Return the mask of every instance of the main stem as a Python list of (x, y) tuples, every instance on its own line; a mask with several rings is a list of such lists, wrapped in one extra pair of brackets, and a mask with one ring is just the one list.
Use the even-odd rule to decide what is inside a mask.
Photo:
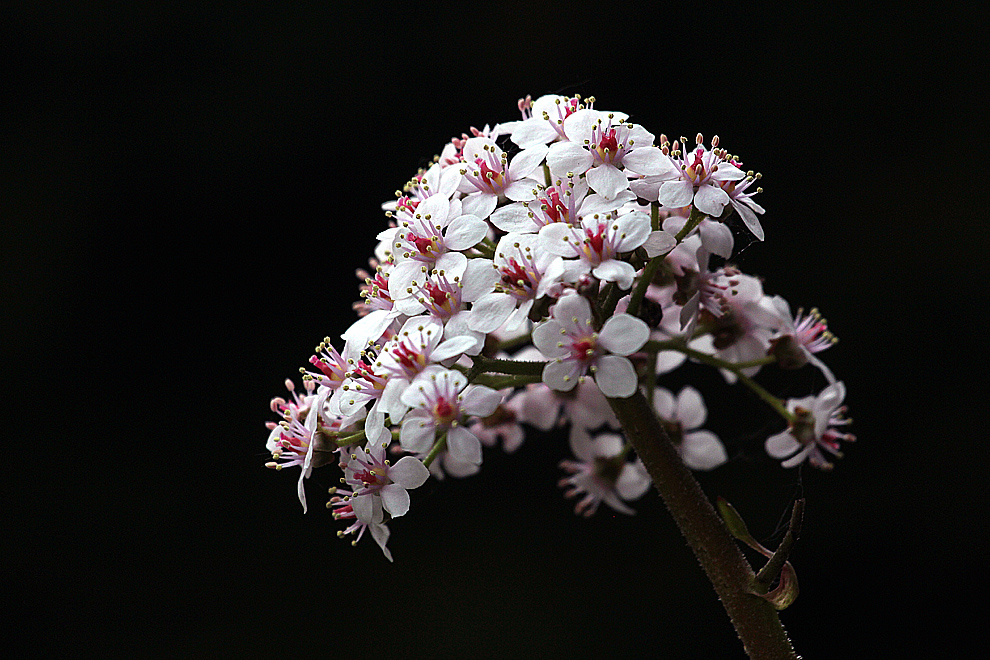
[(741, 551), (690, 471), (684, 464), (645, 397), (638, 389), (633, 397), (608, 400), (632, 445), (647, 469), (664, 502), (714, 587), (734, 626), (748, 656), (754, 660), (799, 660), (774, 609), (769, 602), (753, 593), (755, 575)]

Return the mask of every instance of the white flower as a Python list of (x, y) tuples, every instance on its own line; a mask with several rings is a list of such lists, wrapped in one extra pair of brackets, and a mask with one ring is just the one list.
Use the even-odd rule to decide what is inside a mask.
[(620, 168), (636, 174), (649, 175), (659, 175), (669, 171), (673, 177), (672, 165), (667, 157), (653, 144), (654, 136), (639, 125), (627, 123), (624, 116), (587, 109), (582, 109), (568, 116), (563, 123), (563, 129), (568, 141), (554, 143), (547, 154), (547, 164), (554, 176), (563, 176), (570, 172), (577, 174), (586, 173), (589, 186), (608, 200), (628, 188), (629, 183), (626, 174)]
[(774, 458), (783, 459), (782, 466), (789, 469), (806, 460), (814, 467), (827, 470), (833, 467), (821, 450), (841, 458), (839, 441), (855, 442), (855, 436), (848, 433), (839, 433), (831, 427), (848, 425), (851, 421), (843, 417), (846, 408), (841, 405), (845, 395), (845, 386), (840, 380), (826, 387), (819, 395), (788, 400), (786, 408), (797, 416), (787, 430), (769, 437), (765, 444), (766, 452)]
[(578, 225), (581, 217), (597, 214), (606, 216), (636, 198), (631, 191), (621, 191), (610, 200), (597, 193), (588, 194), (589, 188), (585, 178), (576, 178), (570, 173), (565, 179), (558, 178), (553, 186), (536, 185), (531, 192), (530, 197), (518, 202), (504, 206), (496, 210), (490, 218), (493, 225), (503, 231), (519, 233), (537, 233), (545, 226), (555, 223)]
[(609, 433), (601, 434), (592, 439), (586, 430), (576, 427), (570, 432), (570, 448), (579, 461), (565, 460), (559, 466), (571, 475), (560, 480), (559, 486), (567, 489), (564, 497), (571, 498), (583, 495), (575, 507), (575, 512), (586, 517), (591, 516), (597, 510), (599, 503), (603, 501), (616, 511), (631, 515), (636, 513), (621, 501), (638, 499), (648, 490), (651, 480), (645, 468), (639, 460), (628, 462), (625, 457), (623, 436)]
[(649, 337), (649, 328), (643, 321), (627, 314), (617, 314), (607, 320), (599, 333), (593, 329), (589, 302), (579, 295), (569, 295), (559, 300), (553, 309), (552, 316), (534, 329), (532, 336), (534, 345), (550, 360), (543, 371), (542, 380), (554, 390), (569, 391), (589, 372), (593, 374), (597, 385), (605, 396), (623, 398), (631, 396), (637, 388), (637, 376), (631, 362), (625, 357), (639, 350)]
[(789, 304), (780, 295), (761, 299), (761, 306), (766, 309), (771, 318), (780, 321), (773, 325), (778, 334), (770, 340), (771, 347), (769, 352), (776, 357), (781, 368), (790, 369), (798, 368), (809, 362), (821, 370), (830, 384), (837, 381), (828, 367), (813, 354), (823, 351), (836, 343), (837, 339), (828, 329), (826, 321), (815, 308), (807, 316), (803, 316), (803, 310), (799, 309), (796, 316), (792, 316)]
[(714, 433), (704, 430), (695, 430), (703, 424), (708, 414), (700, 393), (693, 387), (685, 386), (676, 398), (665, 388), (657, 388), (654, 392), (654, 407), (667, 433), (688, 467), (695, 470), (710, 470), (724, 463), (728, 458), (722, 443)]
[(493, 264), (501, 279), (495, 284), (495, 290), (477, 299), (472, 308), (467, 327), (479, 332), (490, 333), (506, 323), (506, 330), (512, 331), (525, 321), (536, 300), (546, 294), (548, 289), (555, 281), (552, 277), (545, 277), (553, 261), (560, 258), (548, 252), (539, 250), (537, 236), (532, 234), (510, 234), (502, 237), (496, 249)]
[[(619, 258), (620, 253), (630, 252), (643, 245), (651, 233), (650, 217), (642, 211), (633, 211), (615, 218), (610, 214), (596, 214), (582, 218), (580, 226), (575, 227), (562, 223), (554, 223), (543, 228), (539, 235), (539, 242), (542, 249), (565, 258), (579, 260), (572, 263), (565, 263), (565, 277), (574, 282), (581, 275), (589, 272), (600, 280), (617, 283), (621, 289), (630, 289), (636, 272), (632, 265)], [(673, 247), (672, 236), (668, 246)]]
[(417, 377), (402, 395), (401, 401), (412, 409), (405, 416), (400, 433), (400, 442), (404, 450), (415, 453), (428, 450), (435, 440), (438, 433), (447, 432), (446, 447), (454, 458), (480, 465), (482, 458), (480, 440), (463, 425), (464, 417), (471, 415), (486, 417), (492, 414), (501, 402), (502, 394), (486, 386), (474, 385), (468, 386), (467, 378), (460, 372), (439, 367), (430, 367)]
[(372, 443), (366, 448), (357, 448), (349, 455), (344, 472), (345, 483), (351, 487), (350, 503), (358, 519), (366, 523), (382, 520), (381, 508), (393, 518), (404, 515), (409, 510), (410, 500), (407, 490), (420, 487), (430, 475), (429, 471), (419, 459), (407, 455), (393, 465), (385, 457), (386, 443)]
[(462, 177), (458, 190), (468, 195), (463, 199), (463, 211), (483, 219), (489, 216), (501, 198), (519, 201), (528, 198), (531, 190), (538, 181), (529, 178), (539, 166), (547, 152), (547, 147), (540, 145), (531, 147), (518, 153), (508, 163), (508, 156), (488, 137), (476, 137), (467, 140), (463, 148), (464, 163), (460, 169)]
[(441, 342), (444, 332), (443, 324), (430, 316), (417, 316), (407, 320), (399, 332), (383, 346), (375, 365), (387, 378), (379, 407), (381, 411), (389, 414), (392, 424), (398, 424), (408, 408), (401, 401), (401, 395), (415, 377), (430, 365), (455, 359), (474, 346), (474, 339), (465, 336), (453, 337)]

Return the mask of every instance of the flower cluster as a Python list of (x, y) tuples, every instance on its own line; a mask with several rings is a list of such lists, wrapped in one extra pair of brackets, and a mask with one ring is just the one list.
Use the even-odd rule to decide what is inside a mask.
[[(718, 368), (728, 381), (752, 388), (782, 416), (788, 428), (765, 441), (768, 453), (790, 467), (807, 460), (813, 467), (829, 467), (822, 450), (838, 456), (838, 442), (854, 438), (834, 431), (845, 389), (816, 355), (836, 342), (819, 313), (793, 315), (786, 300), (764, 294), (762, 281), (727, 263), (735, 251), (733, 225), (762, 241), (759, 174), (744, 169), (739, 158), (699, 134), (693, 141), (656, 136), (623, 113), (596, 110), (594, 99), (550, 95), (518, 102), (522, 118), (454, 138), (427, 169), (419, 171), (383, 209), (386, 217), (369, 270), (362, 270), (357, 320), (336, 340), (324, 339), (303, 371), (304, 395), (289, 381), (290, 399), (275, 398), (271, 409), (283, 418), (269, 424), (273, 468), (299, 467), (298, 496), (306, 510), (305, 481), (315, 468), (335, 463), (342, 473), (326, 505), (356, 543), (367, 529), (389, 559), (389, 523), (410, 511), (410, 494), (430, 477), (473, 475), (483, 462), (483, 445), (516, 451), (529, 429), (568, 425), (572, 458), (562, 461), (564, 494), (577, 500), (576, 512), (591, 516), (601, 502), (622, 513), (649, 489), (650, 477), (621, 432), (608, 400), (645, 395), (688, 468), (710, 471), (730, 459), (725, 445), (713, 432), (702, 429), (708, 412), (699, 390), (685, 386), (677, 396), (659, 386), (658, 379), (688, 360)], [(782, 402), (751, 379), (765, 365), (794, 370), (811, 363), (829, 384), (820, 395)]]

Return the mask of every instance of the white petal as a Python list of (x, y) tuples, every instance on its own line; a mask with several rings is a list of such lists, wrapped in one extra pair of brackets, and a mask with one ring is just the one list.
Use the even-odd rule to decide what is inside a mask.
[(645, 249), (649, 257), (652, 258), (666, 254), (672, 250), (677, 244), (675, 237), (666, 231), (660, 230), (652, 231), (642, 245)]
[(511, 136), (511, 140), (520, 147), (524, 149), (533, 146), (546, 144), (557, 138), (558, 134), (551, 124), (540, 117), (538, 119), (534, 114), (534, 119), (521, 122), (518, 126), (513, 129)]
[(725, 224), (715, 221), (706, 220), (701, 222), (699, 226), (699, 233), (704, 247), (708, 252), (729, 259), (731, 256), (734, 245), (734, 239), (731, 231)]
[(636, 272), (632, 265), (624, 261), (616, 259), (610, 259), (603, 262), (592, 270), (593, 274), (600, 279), (609, 282), (615, 282), (621, 289), (625, 290), (630, 289)]
[(634, 463), (627, 463), (623, 468), (616, 483), (616, 491), (623, 499), (630, 500), (635, 500), (642, 496), (648, 490), (651, 483), (651, 478), (640, 462)]
[(383, 508), (394, 518), (404, 515), (408, 511), (410, 504), (410, 497), (406, 489), (396, 484), (391, 484), (383, 487), (380, 491)]
[(795, 452), (801, 446), (794, 437), (790, 434), (789, 429), (768, 438), (765, 442), (765, 449), (769, 455), (775, 458), (783, 458)]
[(729, 196), (719, 187), (712, 185), (702, 185), (694, 196), (694, 203), (698, 210), (710, 216), (717, 217), (721, 214), (726, 204), (730, 202)]
[(723, 445), (716, 435), (708, 431), (698, 431), (685, 435), (681, 448), (681, 453), (685, 464), (690, 468), (696, 470), (710, 470), (726, 462), (728, 458)]
[(456, 459), (477, 465), (482, 462), (482, 456), (481, 443), (475, 435), (462, 426), (458, 426), (450, 429), (447, 435), (447, 447), (451, 456)]
[(620, 313), (613, 316), (606, 321), (599, 335), (599, 343), (611, 353), (622, 356), (627, 356), (639, 350), (645, 344), (649, 337), (649, 328), (645, 322), (640, 319), (624, 313)]
[(476, 216), (470, 215), (462, 215), (451, 222), (447, 228), (444, 238), (444, 243), (448, 249), (458, 251), (467, 249), (477, 244), (487, 235), (488, 227), (487, 223)]
[(707, 411), (702, 397), (699, 391), (691, 386), (685, 386), (680, 392), (677, 399), (676, 415), (676, 419), (681, 422), (685, 430), (695, 429), (701, 426), (704, 422), (707, 416)]
[(744, 203), (732, 202), (733, 207), (739, 214), (747, 228), (758, 239), (762, 241), (765, 237), (762, 227), (754, 212)]
[(675, 398), (669, 390), (658, 386), (654, 391), (653, 400), (654, 409), (659, 417), (668, 420), (674, 420), (676, 407)]
[(638, 383), (636, 373), (632, 364), (627, 358), (615, 355), (607, 355), (599, 358), (596, 362), (597, 370), (595, 374), (595, 380), (599, 388), (606, 397), (613, 398), (626, 398), (635, 393)]
[(649, 147), (635, 148), (622, 158), (622, 165), (629, 170), (638, 174), (651, 175), (660, 175), (669, 173), (676, 177), (676, 169), (672, 170), (673, 166), (669, 158), (662, 153), (658, 147)]
[(555, 359), (547, 363), (542, 373), (542, 381), (552, 389), (559, 391), (570, 391), (577, 385), (579, 376), (583, 375), (584, 367), (576, 361), (569, 359), (559, 361)]
[(504, 232), (534, 233), (540, 228), (530, 215), (530, 211), (520, 203), (514, 203), (498, 209), (491, 215), (490, 219), (493, 225)]
[(687, 180), (669, 181), (663, 183), (660, 187), (658, 195), (658, 201), (662, 206), (670, 208), (678, 208), (686, 206), (691, 203), (694, 196), (694, 191), (693, 184)]
[(463, 288), (461, 292), (462, 300), (466, 302), (475, 302), (482, 296), (493, 291), (494, 287), (500, 278), (500, 273), (494, 268), (491, 261), (479, 258), (469, 260), (462, 278)]
[(510, 200), (518, 202), (532, 200), (535, 192), (536, 181), (531, 178), (522, 178), (522, 179), (514, 181), (504, 188), (502, 194)]
[(557, 345), (560, 341), (562, 325), (554, 319), (549, 319), (536, 326), (532, 333), (532, 342), (541, 353), (547, 358), (555, 357), (566, 354), (569, 351), (564, 347), (560, 347)]
[(606, 199), (613, 199), (619, 192), (628, 188), (628, 180), (625, 175), (621, 172), (613, 165), (604, 163), (593, 168), (587, 172), (587, 179), (590, 187), (596, 192)]
[(539, 233), (539, 248), (557, 256), (572, 258), (576, 256), (575, 242), (581, 240), (580, 235), (576, 235), (574, 228), (564, 223), (552, 223), (542, 228)]
[(517, 181), (528, 176), (538, 167), (548, 153), (548, 148), (544, 145), (537, 145), (532, 147), (525, 149), (513, 157), (509, 165), (508, 170), (509, 179), (513, 181)]
[(349, 501), (358, 520), (362, 522), (369, 523), (373, 521), (374, 515), (374, 495), (362, 495), (353, 498)]
[(618, 229), (613, 230), (620, 238), (616, 246), (617, 252), (629, 252), (641, 246), (651, 233), (651, 223), (649, 215), (641, 211), (635, 211), (622, 215), (611, 224)]
[(486, 219), (496, 207), (498, 199), (497, 194), (477, 192), (469, 195), (462, 200), (462, 209), (463, 213), (476, 216), (481, 219)]
[(463, 396), (461, 403), (461, 408), (465, 413), (482, 417), (486, 417), (492, 414), (502, 401), (504, 397), (502, 393), (486, 386), (478, 385), (474, 385), (468, 387)]
[(393, 561), (392, 555), (386, 546), (390, 533), (389, 529), (384, 525), (378, 524), (374, 524), (369, 527), (371, 535), (378, 545), (379, 545), (387, 559), (391, 562)]
[(420, 460), (412, 456), (404, 456), (389, 469), (388, 475), (391, 480), (405, 489), (415, 489), (422, 485), (430, 475), (429, 471)]
[(428, 451), (431, 447), (435, 439), (435, 426), (431, 423), (419, 417), (412, 417), (410, 412), (404, 420), (401, 428), (400, 437), (400, 443), (403, 449), (412, 452), (419, 452)]
[(558, 142), (551, 146), (546, 157), (548, 166), (554, 176), (563, 177), (569, 172), (577, 176), (586, 172), (592, 165), (594, 160), (590, 152), (577, 144), (572, 142)]

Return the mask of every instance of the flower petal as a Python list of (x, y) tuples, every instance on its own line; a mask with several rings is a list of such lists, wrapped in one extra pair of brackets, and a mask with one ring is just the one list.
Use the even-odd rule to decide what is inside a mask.
[(447, 436), (447, 447), (450, 454), (453, 458), (477, 465), (481, 464), (482, 460), (482, 456), (481, 443), (475, 435), (462, 426), (457, 426), (449, 430)]
[(632, 364), (627, 358), (615, 355), (607, 355), (599, 358), (596, 362), (595, 382), (606, 397), (613, 398), (626, 398), (635, 393), (638, 382), (635, 370)]
[(599, 344), (615, 355), (626, 356), (639, 350), (645, 344), (649, 337), (649, 328), (645, 322), (628, 314), (623, 313), (615, 315), (608, 319), (602, 328), (598, 338)]
[(395, 483), (406, 489), (415, 489), (422, 485), (430, 475), (429, 471), (420, 460), (412, 456), (404, 456), (389, 469), (389, 478)]

